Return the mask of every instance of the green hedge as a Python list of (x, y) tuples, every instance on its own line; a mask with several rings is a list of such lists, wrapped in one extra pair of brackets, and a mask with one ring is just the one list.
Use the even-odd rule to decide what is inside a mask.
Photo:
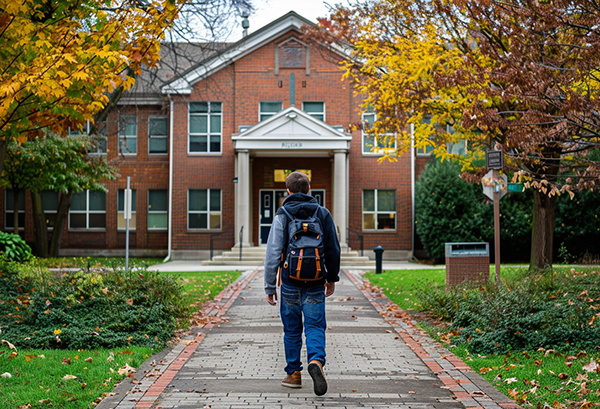
[(131, 345), (153, 347), (164, 344), (171, 339), (174, 331), (177, 327), (177, 318), (185, 315), (186, 308), (183, 304), (182, 286), (175, 278), (163, 276), (156, 272), (141, 270), (134, 272), (125, 272), (121, 270), (68, 272), (54, 275), (44, 269), (31, 265), (19, 265), (15, 263), (0, 262), (0, 323), (3, 338), (20, 347), (72, 349), (109, 348)]

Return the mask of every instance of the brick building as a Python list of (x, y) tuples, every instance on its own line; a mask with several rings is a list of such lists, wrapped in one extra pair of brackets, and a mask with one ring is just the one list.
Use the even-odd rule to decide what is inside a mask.
[[(355, 97), (349, 80), (343, 81), (339, 63), (344, 55), (332, 53), (326, 56), (301, 40), (301, 26), (312, 23), (295, 13), (291, 12), (233, 44), (216, 44), (209, 50), (188, 44), (174, 44), (163, 48), (164, 57), (159, 68), (146, 73), (122, 99), (106, 123), (106, 143), (97, 154), (105, 154), (120, 170), (120, 178), (105, 184), (109, 193), (83, 192), (74, 197), (62, 241), (61, 255), (123, 255), (125, 246), (124, 192), (129, 176), (133, 193), (133, 213), (130, 225), (130, 250), (132, 255), (208, 259), (212, 248), (217, 252), (237, 246), (254, 247), (265, 245), (273, 215), (285, 197), (285, 177), (291, 170), (306, 170), (311, 178), (312, 194), (331, 211), (343, 246), (357, 250), (363, 245), (367, 256), (376, 245), (382, 245), (387, 259), (409, 259), (413, 253), (412, 191), (415, 169), (421, 169), (427, 157), (410, 153), (399, 157), (397, 162), (376, 162), (380, 155), (372, 151), (373, 139), (361, 131), (345, 132), (349, 124), (374, 120), (375, 114), (360, 114), (360, 100)], [(18, 211), (25, 240), (33, 241), (30, 199), (26, 195)], [(4, 195), (3, 227), (9, 231), (15, 216), (11, 193), (7, 190)], [(51, 215), (55, 196), (47, 191), (45, 209)]]

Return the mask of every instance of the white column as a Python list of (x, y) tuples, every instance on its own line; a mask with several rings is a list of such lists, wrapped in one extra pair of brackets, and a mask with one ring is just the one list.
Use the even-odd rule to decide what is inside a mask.
[(236, 228), (235, 235), (236, 246), (239, 246), (239, 233), (243, 225), (242, 243), (244, 247), (250, 245), (251, 224), (250, 211), (251, 200), (250, 189), (250, 169), (249, 150), (239, 150), (237, 153), (237, 198), (236, 203), (237, 203), (235, 224)]
[(347, 236), (348, 216), (347, 212), (348, 194), (348, 170), (346, 165), (347, 159), (347, 150), (334, 150), (334, 166), (333, 189), (333, 219), (339, 231), (339, 238), (340, 244), (343, 248), (347, 247)]

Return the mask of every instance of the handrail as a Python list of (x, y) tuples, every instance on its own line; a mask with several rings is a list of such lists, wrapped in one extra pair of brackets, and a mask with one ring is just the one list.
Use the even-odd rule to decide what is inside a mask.
[(243, 260), (242, 259), (242, 244), (243, 230), (244, 226), (241, 226), (241, 228), (239, 234), (239, 261)]
[(213, 256), (213, 251), (214, 247), (213, 242), (216, 241), (221, 241), (230, 240), (233, 238), (231, 237), (223, 237), (215, 238), (218, 236), (223, 235), (227, 233), (231, 233), (233, 232), (233, 228), (232, 228), (225, 230), (218, 233), (214, 233), (210, 234), (209, 238), (210, 240), (210, 259), (212, 262)]
[(360, 247), (361, 257), (364, 256), (364, 237), (361, 233), (348, 229), (348, 239), (350, 242), (350, 234), (353, 234), (357, 236), (358, 237), (354, 240), (358, 239), (360, 242)]

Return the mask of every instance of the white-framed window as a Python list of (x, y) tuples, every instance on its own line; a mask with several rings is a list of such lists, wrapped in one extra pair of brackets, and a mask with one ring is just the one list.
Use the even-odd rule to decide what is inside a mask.
[(221, 189), (188, 189), (188, 230), (195, 230), (221, 229), (222, 225), (222, 212)]
[(396, 149), (396, 141), (392, 134), (387, 134), (377, 137), (372, 133), (368, 131), (373, 125), (377, 119), (377, 113), (366, 112), (362, 114), (362, 122), (363, 126), (362, 135), (362, 154), (371, 154), (380, 155), (386, 153), (393, 153)]
[(373, 189), (371, 190), (363, 190), (363, 230), (396, 230), (396, 190)]
[[(118, 189), (117, 202), (118, 207), (117, 212), (118, 212), (117, 223), (117, 227), (119, 230), (126, 229), (125, 208), (125, 189)], [(132, 188), (131, 192), (132, 194), (131, 217), (129, 225), (130, 229), (136, 229), (136, 190)]]
[[(5, 230), (14, 229), (15, 214), (14, 205), (14, 195), (13, 190), (8, 190), (8, 188), (5, 192), (5, 219)], [(19, 230), (24, 229), (25, 219), (25, 198), (26, 192), (21, 190), (19, 197), (17, 213)]]
[(150, 115), (148, 118), (148, 144), (149, 154), (168, 154), (168, 117), (163, 115)]
[(55, 191), (45, 190), (41, 192), (42, 205), (48, 228), (54, 228), (58, 210), (59, 202), (59, 193)]
[(106, 229), (106, 193), (101, 191), (94, 191), (86, 190), (73, 195), (69, 212), (69, 229)]
[(222, 129), (222, 102), (189, 102), (189, 153), (221, 153)]
[(71, 136), (80, 136), (89, 135), (92, 140), (92, 144), (89, 149), (88, 153), (94, 155), (107, 155), (106, 130), (106, 123), (104, 122), (99, 123), (96, 128), (98, 133), (95, 135), (90, 135), (92, 125), (88, 119), (81, 130), (69, 128), (68, 135)]
[(152, 190), (148, 190), (148, 203), (147, 226), (148, 230), (166, 230), (168, 227), (168, 194), (166, 189), (154, 189)]
[(119, 115), (118, 127), (119, 153), (126, 154), (137, 154), (137, 115)]
[(302, 103), (303, 111), (312, 116), (322, 121), (325, 121), (325, 103), (316, 101), (306, 101)]
[(259, 122), (267, 119), (273, 116), (279, 112), (283, 109), (283, 105), (281, 101), (259, 101)]

